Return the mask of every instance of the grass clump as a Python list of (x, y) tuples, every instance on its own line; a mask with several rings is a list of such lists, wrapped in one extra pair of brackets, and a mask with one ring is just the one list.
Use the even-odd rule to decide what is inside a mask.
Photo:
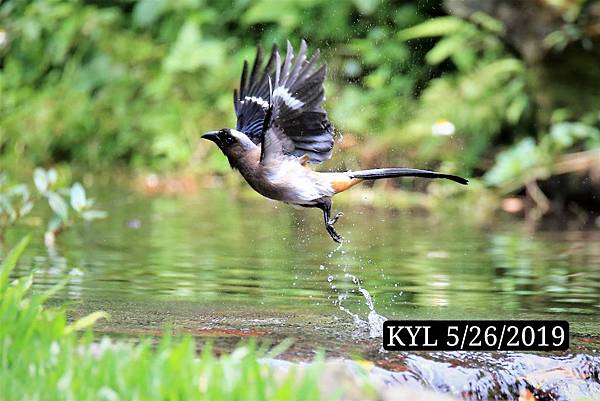
[[(8, 278), (30, 239), (24, 238), (6, 257), (0, 268), (0, 400), (219, 400), (317, 400), (321, 398), (317, 382), (321, 367), (320, 363), (312, 364), (301, 371), (294, 370), (280, 375), (260, 358), (272, 356), (251, 344), (239, 347), (230, 354), (216, 357), (210, 347), (205, 347), (201, 353), (197, 354), (195, 341), (189, 337), (178, 339), (165, 335), (156, 346), (148, 338), (136, 343), (112, 340), (107, 337), (97, 338), (88, 328), (98, 319), (107, 316), (102, 312), (94, 313), (69, 324), (65, 308), (47, 307), (43, 304), (59, 287), (42, 294), (31, 293), (32, 275), (12, 281)], [(82, 336), (78, 331), (87, 330)]]

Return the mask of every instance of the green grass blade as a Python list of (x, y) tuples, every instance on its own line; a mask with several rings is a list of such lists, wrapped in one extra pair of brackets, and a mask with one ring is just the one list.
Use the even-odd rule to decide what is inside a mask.
[(0, 267), (0, 290), (4, 289), (8, 282), (8, 278), (10, 274), (14, 269), (18, 261), (28, 244), (30, 240), (30, 235), (28, 235), (23, 238), (20, 241), (9, 253), (5, 259)]

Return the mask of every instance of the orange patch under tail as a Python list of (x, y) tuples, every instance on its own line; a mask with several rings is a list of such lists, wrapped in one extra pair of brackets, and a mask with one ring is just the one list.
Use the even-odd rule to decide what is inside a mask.
[(345, 191), (363, 181), (362, 179), (356, 178), (345, 177), (345, 178), (336, 179), (331, 182), (331, 185), (334, 190), (336, 194)]

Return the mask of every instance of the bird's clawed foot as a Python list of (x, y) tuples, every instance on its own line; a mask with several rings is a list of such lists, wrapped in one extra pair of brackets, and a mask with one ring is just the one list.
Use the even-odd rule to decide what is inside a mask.
[(326, 229), (329, 234), (334, 241), (338, 243), (341, 243), (343, 239), (343, 237), (337, 233), (333, 226), (334, 225), (326, 224)]
[(326, 229), (329, 234), (334, 241), (338, 243), (342, 243), (343, 237), (337, 233), (335, 229), (334, 230), (334, 225), (343, 214), (342, 212), (338, 212), (335, 216), (327, 221), (326, 222)]
[(331, 225), (331, 226), (335, 225), (335, 224), (338, 220), (340, 218), (344, 215), (342, 212), (338, 212), (336, 215), (327, 222), (327, 225)]

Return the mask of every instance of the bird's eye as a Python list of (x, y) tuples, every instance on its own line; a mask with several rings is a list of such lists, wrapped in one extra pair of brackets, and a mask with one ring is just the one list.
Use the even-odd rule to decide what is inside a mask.
[(226, 135), (224, 139), (225, 139), (225, 143), (228, 145), (231, 145), (235, 143), (236, 141), (236, 139), (231, 135)]

